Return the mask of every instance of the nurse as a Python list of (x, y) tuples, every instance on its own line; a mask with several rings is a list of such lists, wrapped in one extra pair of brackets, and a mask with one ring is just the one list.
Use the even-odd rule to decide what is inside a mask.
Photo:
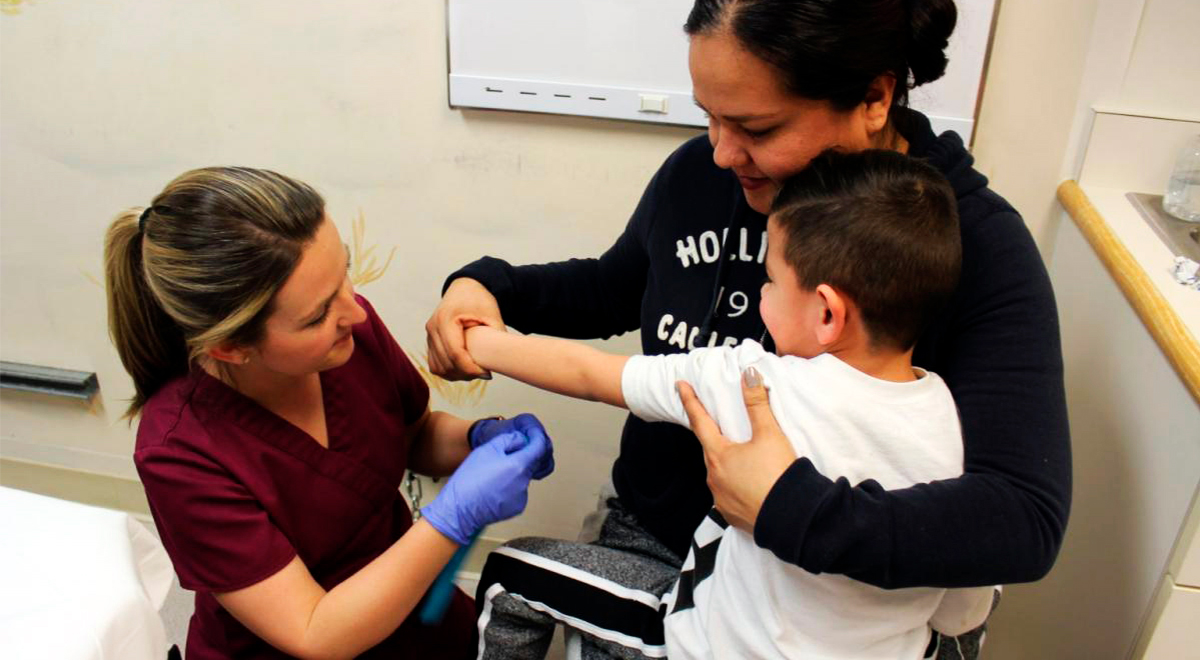
[[(780, 184), (824, 150), (892, 149), (926, 161), (946, 177), (954, 190), (961, 222), (963, 269), (956, 294), (918, 340), (912, 362), (943, 376), (959, 408), (964, 442), (963, 476), (892, 491), (819, 473), (807, 458), (769, 450), (787, 443), (751, 443), (705, 456), (695, 434), (628, 417), (611, 474), (616, 495), (607, 501), (599, 536), (590, 544), (544, 539), (515, 542), (519, 550), (492, 554), (480, 585), (480, 602), (496, 647), (532, 639), (517, 657), (539, 657), (557, 619), (581, 631), (585, 650), (621, 657), (661, 654), (661, 630), (642, 630), (612, 616), (611, 594), (593, 585), (617, 583), (634, 599), (651, 604), (678, 579), (693, 533), (715, 502), (727, 520), (752, 532), (760, 549), (808, 572), (841, 574), (880, 587), (962, 587), (1038, 580), (1051, 569), (1064, 536), (1071, 499), (1071, 461), (1056, 306), (1046, 268), (1018, 212), (989, 187), (957, 133), (935, 134), (927, 117), (906, 107), (909, 89), (941, 78), (947, 64), (945, 50), (958, 16), (952, 0), (696, 0), (683, 29), (690, 38), (689, 65), (696, 103), (710, 116), (707, 134), (685, 142), (662, 164), (614, 244), (599, 257), (521, 267), (487, 256), (449, 275), (442, 301), (426, 324), (432, 370), (459, 379), (485, 375), (464, 349), (463, 327), (473, 322), (571, 338), (603, 338), (639, 329), (643, 354), (662, 354), (765, 337), (758, 306), (766, 216)], [(975, 639), (941, 646), (976, 653)], [(532, 599), (543, 605), (539, 612), (521, 605)]]
[[(551, 442), (532, 416), (472, 423), (429, 408), (429, 389), (368, 302), (353, 291), (348, 275), (349, 255), (318, 194), (307, 185), (269, 171), (244, 168), (208, 168), (187, 172), (168, 184), (148, 208), (127, 210), (113, 222), (106, 236), (105, 261), (111, 336), (136, 389), (127, 417), (140, 416), (134, 459), (157, 525), (183, 587), (197, 592), (186, 648), (188, 658), (365, 657), (410, 658), (471, 658), (475, 645), (472, 600), (457, 589), (441, 625), (423, 626), (412, 613), (435, 577), (457, 549), (485, 525), (517, 515), (525, 508), (529, 479), (545, 477), (553, 468)], [(398, 488), (406, 469), (450, 479), (416, 524)]]

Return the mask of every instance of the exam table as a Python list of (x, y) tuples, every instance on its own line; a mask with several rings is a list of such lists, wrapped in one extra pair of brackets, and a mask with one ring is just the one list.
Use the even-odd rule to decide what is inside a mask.
[(86, 659), (165, 660), (169, 645), (159, 610), (173, 581), (173, 568), (158, 538), (127, 513), (78, 504), (0, 486), (0, 526), (4, 538), (0, 545), (0, 656), (16, 659), (82, 660)]

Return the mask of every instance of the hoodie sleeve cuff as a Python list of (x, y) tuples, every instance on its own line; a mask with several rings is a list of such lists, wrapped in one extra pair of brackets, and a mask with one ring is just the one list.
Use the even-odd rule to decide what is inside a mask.
[(469, 264), (450, 274), (444, 281), (441, 293), (444, 294), (454, 280), (461, 278), (469, 278), (477, 281), (481, 284), (495, 297), (500, 308), (504, 310), (511, 297), (514, 289), (513, 276), (513, 267), (506, 261), (489, 256), (485, 256)]

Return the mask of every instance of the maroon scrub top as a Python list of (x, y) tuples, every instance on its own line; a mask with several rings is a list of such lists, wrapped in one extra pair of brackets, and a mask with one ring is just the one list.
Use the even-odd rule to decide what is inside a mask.
[[(329, 441), (327, 450), (312, 437), (198, 368), (154, 393), (142, 411), (134, 457), (156, 523), (183, 587), (197, 592), (185, 650), (189, 659), (228, 658), (288, 658), (247, 629), (219, 605), (213, 595), (253, 585), (278, 572), (297, 554), (324, 589), (330, 590), (389, 548), (413, 523), (399, 489), (409, 456), (404, 434), (422, 416), (429, 402), (429, 389), (365, 298), (358, 297), (369, 318), (353, 328), (355, 350), (346, 365), (320, 373)], [(413, 614), (388, 638), (361, 656), (369, 658), (472, 658), (476, 642), (473, 603), (458, 590), (441, 626), (424, 627)]]

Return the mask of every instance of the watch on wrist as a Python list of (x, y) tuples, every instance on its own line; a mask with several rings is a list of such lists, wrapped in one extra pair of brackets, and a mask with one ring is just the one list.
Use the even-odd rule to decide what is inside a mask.
[(499, 414), (494, 416), (490, 416), (477, 419), (469, 426), (467, 434), (468, 445), (473, 451), (477, 446), (473, 444), (472, 439), (478, 426), (482, 423), (489, 421), (503, 421), (505, 418)]

